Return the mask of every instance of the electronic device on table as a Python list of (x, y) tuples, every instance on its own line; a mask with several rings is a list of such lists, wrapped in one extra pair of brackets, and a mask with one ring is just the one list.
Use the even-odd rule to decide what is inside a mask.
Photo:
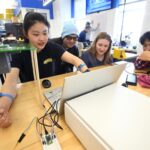
[(125, 69), (126, 63), (121, 63), (116, 65), (110, 66), (92, 71), (90, 72), (79, 74), (73, 76), (67, 77), (64, 79), (64, 83), (63, 87), (61, 87), (45, 92), (44, 95), (48, 100), (52, 105), (55, 101), (57, 102), (56, 109), (60, 114), (62, 114), (64, 110), (64, 102), (66, 101), (93, 91), (106, 86), (110, 84), (115, 83), (119, 78), (124, 69)]

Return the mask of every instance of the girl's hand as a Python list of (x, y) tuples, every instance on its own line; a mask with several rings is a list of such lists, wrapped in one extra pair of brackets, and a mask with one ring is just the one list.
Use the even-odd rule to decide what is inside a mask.
[(150, 61), (150, 51), (143, 51), (143, 53), (137, 58), (144, 61)]
[(0, 126), (1, 128), (5, 128), (11, 125), (12, 123), (10, 116), (8, 112), (5, 108), (0, 108)]

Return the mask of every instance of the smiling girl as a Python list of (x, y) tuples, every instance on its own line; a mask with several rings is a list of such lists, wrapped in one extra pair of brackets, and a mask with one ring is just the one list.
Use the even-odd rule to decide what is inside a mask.
[[(87, 71), (87, 67), (86, 66), (82, 60), (66, 51), (60, 46), (56, 44), (51, 42), (48, 38), (49, 28), (50, 25), (46, 19), (42, 14), (38, 13), (31, 12), (26, 14), (24, 20), (23, 24), (25, 37), (26, 37), (28, 42), (35, 47), (36, 47), (37, 51), (38, 62), (40, 78), (43, 78), (51, 76), (57, 74), (59, 69), (60, 65), (57, 60), (62, 60), (72, 64), (79, 68), (81, 72), (83, 72)], [(12, 56), (11, 69), (10, 73), (7, 74), (5, 82), (1, 90), (0, 95), (0, 127), (8, 127), (11, 123), (11, 119), (9, 114), (9, 110), (12, 103), (16, 96), (17, 92), (17, 88), (16, 88), (19, 75), (20, 77), (21, 82), (32, 81), (33, 79), (32, 64), (30, 51), (23, 51)]]
[(84, 62), (85, 62), (88, 67), (93, 67), (101, 65), (108, 64), (112, 63), (112, 60), (110, 52), (111, 48), (111, 45), (112, 41), (110, 35), (109, 35), (105, 32), (101, 32), (96, 38), (93, 43), (89, 50), (87, 50), (87, 51), (83, 53), (81, 57)]

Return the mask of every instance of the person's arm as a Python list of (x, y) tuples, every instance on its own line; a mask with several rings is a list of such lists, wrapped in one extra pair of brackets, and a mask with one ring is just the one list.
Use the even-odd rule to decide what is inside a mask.
[(96, 27), (92, 27), (91, 30), (91, 31), (95, 31), (99, 29), (100, 27), (100, 23), (97, 23)]
[(85, 72), (89, 70), (88, 69), (85, 63), (79, 58), (66, 51), (65, 51), (62, 56), (61, 58), (62, 60), (71, 64), (72, 64), (78, 68), (82, 69), (81, 70), (81, 72)]
[[(4, 85), (3, 85), (1, 90), (1, 94), (5, 95), (1, 97), (0, 98), (0, 127), (8, 127), (11, 123), (11, 119), (9, 115), (9, 110), (14, 98), (16, 97), (16, 89), (19, 73), (19, 69), (15, 68), (12, 68), (10, 74), (9, 72), (6, 76), (6, 79)], [(6, 95), (8, 96), (5, 96)]]
[(137, 58), (144, 61), (150, 61), (150, 51), (143, 51), (142, 54)]
[(144, 69), (149, 67), (149, 63), (150, 63), (149, 61), (144, 61), (138, 58), (137, 58), (135, 62), (134, 63), (135, 69)]

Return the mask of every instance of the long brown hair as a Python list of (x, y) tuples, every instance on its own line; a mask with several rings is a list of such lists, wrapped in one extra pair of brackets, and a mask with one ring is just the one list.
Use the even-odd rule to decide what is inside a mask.
[(111, 38), (111, 36), (105, 32), (100, 32), (93, 42), (91, 48), (90, 46), (89, 52), (94, 56), (92, 57), (96, 57), (97, 52), (96, 51), (96, 44), (99, 39), (105, 39), (109, 41), (109, 47), (105, 54), (104, 53), (104, 58), (103, 63), (106, 64), (107, 64), (112, 62), (112, 58), (110, 53), (112, 41)]

